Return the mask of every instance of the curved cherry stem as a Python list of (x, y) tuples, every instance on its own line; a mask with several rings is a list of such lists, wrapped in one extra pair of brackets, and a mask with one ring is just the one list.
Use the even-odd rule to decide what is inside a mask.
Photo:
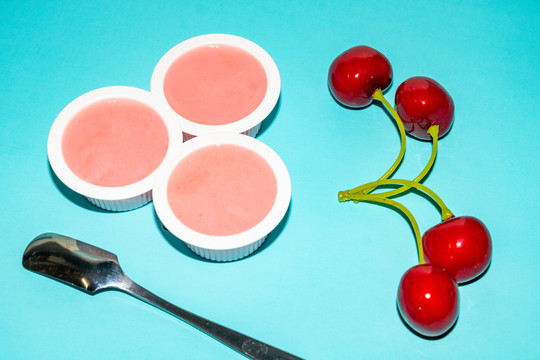
[[(432, 150), (430, 158), (428, 162), (422, 171), (411, 181), (418, 183), (426, 176), (433, 166), (437, 155), (438, 147), (438, 139), (439, 125), (433, 125), (429, 127), (428, 132), (432, 138)], [(379, 196), (390, 197), (395, 196), (406, 191), (412, 187), (405, 185), (395, 190), (373, 194)], [(369, 193), (375, 189), (374, 188), (370, 189), (357, 190), (362, 187), (360, 186), (349, 191), (355, 193), (364, 194)]]
[[(400, 151), (397, 158), (391, 166), (378, 180), (384, 180), (390, 177), (395, 171), (399, 166), (403, 158), (405, 153), (406, 143), (406, 139), (404, 126), (399, 116), (395, 110), (392, 106), (384, 97), (381, 89), (377, 89), (372, 95), (373, 99), (377, 100), (383, 103), (384, 105), (393, 117), (399, 130), (401, 144)], [(374, 188), (363, 190), (364, 195), (371, 192)]]
[(412, 227), (415, 237), (417, 245), (417, 249), (419, 261), (420, 265), (425, 263), (423, 248), (422, 239), (418, 225), (414, 217), (410, 211), (403, 205), (397, 201), (375, 195), (365, 195), (355, 194), (355, 200), (366, 202), (373, 202), (385, 204), (392, 206), (400, 210), (407, 218)]
[[(413, 181), (398, 179), (388, 179), (386, 180), (377, 181), (365, 184), (356, 188), (358, 192), (354, 193), (349, 190), (339, 192), (338, 197), (340, 202), (349, 200), (358, 201), (362, 201), (361, 198), (365, 195), (358, 193), (364, 189), (375, 188), (384, 185), (403, 185), (417, 189), (429, 195), (438, 205), (441, 211), (442, 221), (444, 221), (454, 217), (454, 215), (443, 202), (441, 198), (425, 185)], [(369, 196), (372, 196), (383, 198), (377, 194), (373, 194)]]

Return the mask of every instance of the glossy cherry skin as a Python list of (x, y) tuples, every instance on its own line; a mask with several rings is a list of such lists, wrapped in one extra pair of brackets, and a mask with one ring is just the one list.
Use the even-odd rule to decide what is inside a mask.
[(382, 53), (370, 47), (361, 45), (354, 47), (340, 54), (332, 63), (329, 70), (328, 79), (329, 88), (334, 97), (343, 105), (354, 108), (364, 107), (370, 104), (373, 100), (372, 96), (376, 89), (380, 89), (384, 91), (389, 87), (392, 81), (392, 69), (389, 61)]
[(418, 76), (407, 79), (400, 85), (396, 91), (395, 98), (396, 110), (400, 117), (404, 125), (405, 130), (414, 137), (424, 140), (431, 140), (431, 136), (428, 132), (429, 127), (433, 125), (439, 125), (439, 133), (438, 138), (443, 137), (450, 129), (453, 122), (454, 114), (454, 103), (450, 95), (439, 83), (432, 79), (427, 77)]
[(466, 216), (462, 216), (449, 219), (436, 225), (425, 232), (422, 238), (425, 262), (439, 266), (444, 269), (454, 277), (458, 283), (466, 282), (475, 278), (484, 272), (487, 268), (491, 260), (492, 252), (492, 244), (491, 237), (487, 228), (480, 220), (474, 217)]
[(439, 267), (429, 264), (417, 265), (409, 269), (402, 277), (399, 285), (397, 299), (398, 308), (404, 320), (412, 329), (425, 336), (432, 337), (439, 336), (447, 332), (453, 325), (457, 319), (459, 312), (459, 296), (457, 283), (448, 273)]

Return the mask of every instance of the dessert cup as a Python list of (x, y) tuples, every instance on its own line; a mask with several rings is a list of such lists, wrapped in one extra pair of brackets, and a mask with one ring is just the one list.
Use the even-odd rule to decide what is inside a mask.
[[(268, 235), (282, 220), (289, 206), (291, 195), (291, 184), (289, 175), (285, 165), (279, 156), (269, 147), (258, 140), (243, 134), (217, 133), (199, 136), (184, 143), (166, 160), (157, 172), (153, 191), (155, 211), (163, 226), (195, 253), (204, 258), (216, 261), (232, 261), (246, 257), (260, 247)], [(222, 173), (235, 173), (230, 179), (224, 178)], [(238, 201), (236, 197), (243, 197), (246, 201), (246, 205)], [(187, 209), (178, 211), (178, 202)], [(263, 214), (258, 218), (254, 217), (257, 212)], [(255, 163), (255, 159), (265, 164)], [(185, 211), (186, 217), (182, 215), (181, 211)], [(233, 154), (228, 162), (229, 153)], [(189, 217), (195, 218), (195, 224)]]
[(151, 80), (151, 91), (171, 107), (177, 115), (181, 124), (184, 140), (209, 133), (227, 132), (244, 134), (255, 137), (259, 131), (262, 123), (271, 113), (276, 105), (280, 95), (281, 83), (279, 72), (275, 63), (268, 53), (258, 45), (242, 37), (224, 34), (209, 34), (188, 39), (173, 47), (160, 59), (153, 72)]
[(151, 201), (155, 172), (161, 163), (182, 141), (182, 131), (175, 114), (152, 93), (137, 88), (124, 86), (113, 86), (93, 90), (75, 99), (62, 110), (55, 120), (50, 130), (48, 140), (48, 155), (50, 166), (60, 181), (73, 191), (85, 197), (93, 204), (101, 208), (112, 211), (124, 211), (134, 209)]

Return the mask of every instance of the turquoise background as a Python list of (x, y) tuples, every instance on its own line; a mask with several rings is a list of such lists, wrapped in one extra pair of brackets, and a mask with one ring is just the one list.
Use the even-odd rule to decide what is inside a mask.
[[(540, 359), (539, 328), (540, 315), (538, 190), (539, 160), (538, 92), (540, 81), (540, 4), (538, 0), (506, 1), (253, 1), (3, 1), (0, 6), (0, 145), (1, 161), (0, 324), (0, 359), (243, 359), (240, 355), (180, 321), (129, 296), (114, 291), (92, 296), (23, 269), (20, 259), (27, 244), (40, 233), (52, 231), (78, 238), (116, 253), (128, 276), (166, 299), (193, 312), (308, 359), (425, 359), (482, 359)], [(124, 84), (149, 90), (151, 71), (165, 52), (186, 38), (209, 33), (227, 33), (242, 36), (259, 44), (275, 59), (282, 77), (281, 99), (274, 120), (266, 123), (259, 138), (281, 155), (291, 174), (293, 197), (288, 217), (257, 253), (243, 260), (225, 264), (206, 262), (190, 253), (186, 247), (161, 233), (151, 204), (123, 214), (100, 211), (59, 184), (50, 171), (46, 151), (47, 134), (56, 116), (71, 100), (95, 88)], [(425, 340), (405, 328), (396, 311), (396, 291), (401, 275), (418, 260), (411, 227), (399, 213), (373, 204), (338, 203), (336, 192), (377, 179), (394, 160), (399, 148), (399, 135), (389, 115), (376, 104), (357, 111), (340, 107), (327, 89), (327, 68), (340, 52), (359, 44), (371, 45), (386, 55), (394, 68), (394, 82), (386, 95), (392, 104), (397, 85), (409, 77), (422, 74), (434, 78), (448, 90), (456, 103), (455, 122), (449, 134), (441, 140), (436, 165), (424, 184), (436, 191), (455, 214), (478, 216), (490, 229), (494, 248), (492, 266), (480, 280), (460, 287), (461, 310), (456, 327), (441, 340)], [(409, 137), (405, 160), (394, 177), (412, 179), (425, 166), (432, 146)], [(415, 214), (422, 232), (440, 221), (437, 207), (414, 192), (398, 198)]]

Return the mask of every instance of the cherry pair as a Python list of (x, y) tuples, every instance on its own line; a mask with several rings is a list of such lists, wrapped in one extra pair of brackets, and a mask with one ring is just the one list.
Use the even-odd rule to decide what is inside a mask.
[[(370, 202), (387, 204), (399, 209), (410, 221), (416, 237), (419, 264), (406, 271), (399, 284), (397, 298), (398, 308), (405, 322), (420, 334), (431, 337), (443, 335), (454, 325), (459, 313), (459, 302), (458, 285), (475, 279), (487, 269), (491, 260), (492, 247), (490, 234), (485, 226), (479, 219), (468, 216), (455, 217), (438, 196), (420, 182), (429, 172), (434, 163), (438, 147), (438, 139), (447, 134), (452, 125), (454, 113), (454, 103), (447, 91), (436, 81), (427, 77), (418, 76), (407, 79), (398, 87), (395, 97), (395, 110), (382, 95), (392, 84), (392, 68), (387, 58), (377, 50), (367, 46), (356, 46), (339, 55), (331, 64), (328, 77), (329, 88), (335, 99), (346, 107), (357, 108), (368, 106), (374, 99), (382, 102), (392, 115), (399, 129), (401, 144), (400, 151), (394, 163), (378, 180), (349, 190), (339, 192), (339, 201)], [(421, 235), (415, 219), (406, 207), (390, 198), (406, 191), (412, 188), (423, 191), (437, 203), (441, 211), (442, 221)], [(405, 153), (406, 139), (405, 132), (419, 139), (432, 141), (432, 154), (425, 167), (413, 181), (389, 179), (401, 162)], [(400, 186), (395, 189), (381, 193), (369, 194), (376, 188), (389, 185)]]

